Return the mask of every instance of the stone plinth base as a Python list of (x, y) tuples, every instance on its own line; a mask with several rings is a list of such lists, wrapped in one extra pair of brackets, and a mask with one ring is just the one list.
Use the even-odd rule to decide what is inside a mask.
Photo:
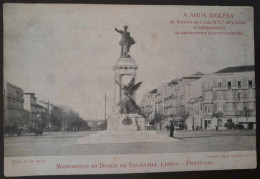
[(79, 139), (76, 143), (77, 144), (95, 144), (114, 143), (140, 143), (159, 142), (174, 142), (179, 140), (177, 139), (171, 138), (166, 134), (157, 133), (156, 131), (100, 131), (96, 134), (91, 134), (88, 136)]
[(137, 114), (132, 114), (124, 115), (124, 114), (122, 115), (118, 113), (113, 113), (108, 117), (107, 124), (107, 130), (110, 131), (114, 131), (112, 130), (119, 131), (141, 131), (145, 130), (145, 119), (141, 116)]
[(96, 134), (90, 134), (90, 135), (80, 139), (75, 143), (78, 144), (93, 144), (116, 143), (136, 143), (157, 142), (171, 142), (178, 141), (177, 139), (171, 138), (166, 134), (157, 133), (156, 131), (145, 131), (145, 122), (144, 118), (137, 114), (134, 114), (122, 115), (118, 113), (113, 113), (113, 114), (109, 116), (108, 121), (107, 131), (100, 131)]

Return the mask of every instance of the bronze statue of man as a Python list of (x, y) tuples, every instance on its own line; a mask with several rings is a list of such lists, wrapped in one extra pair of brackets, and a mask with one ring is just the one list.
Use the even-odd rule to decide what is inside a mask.
[(124, 31), (120, 30), (119, 31), (116, 27), (115, 30), (115, 31), (121, 34), (122, 38), (119, 43), (121, 46), (121, 55), (119, 56), (123, 57), (127, 57), (128, 53), (130, 50), (131, 45), (135, 44), (135, 43), (134, 39), (130, 36), (130, 32), (127, 31), (128, 26), (124, 26)]

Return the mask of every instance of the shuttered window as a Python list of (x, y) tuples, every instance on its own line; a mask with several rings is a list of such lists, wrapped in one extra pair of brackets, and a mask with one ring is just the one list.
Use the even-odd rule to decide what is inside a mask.
[(226, 84), (228, 85), (228, 89), (231, 89), (231, 81), (230, 81)]
[(240, 92), (238, 92), (237, 95), (237, 100), (240, 101), (241, 101), (242, 97), (242, 93)]
[(248, 83), (249, 88), (252, 88), (253, 84), (252, 80), (249, 80)]
[(238, 88), (241, 88), (242, 86), (242, 82), (240, 81), (238, 81)]
[(228, 103), (227, 106), (227, 110), (228, 112), (232, 112), (233, 110), (233, 103)]

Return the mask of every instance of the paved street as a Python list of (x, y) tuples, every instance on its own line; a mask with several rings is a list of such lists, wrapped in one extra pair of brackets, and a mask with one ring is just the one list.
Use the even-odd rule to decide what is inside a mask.
[[(120, 144), (102, 144), (80, 145), (75, 144), (78, 139), (93, 133), (98, 133), (95, 131), (75, 132), (71, 133), (67, 132), (47, 133), (44, 133), (43, 137), (35, 138), (34, 136), (6, 137), (4, 140), (4, 157), (19, 156), (50, 156), (73, 155), (86, 155), (109, 154), (125, 154), (148, 153), (170, 153), (201, 152), (227, 151), (242, 150), (255, 150), (256, 146), (256, 141), (255, 130), (227, 130), (225, 131), (176, 131), (176, 135), (179, 141), (170, 143), (142, 143)], [(167, 132), (159, 132), (163, 134)]]

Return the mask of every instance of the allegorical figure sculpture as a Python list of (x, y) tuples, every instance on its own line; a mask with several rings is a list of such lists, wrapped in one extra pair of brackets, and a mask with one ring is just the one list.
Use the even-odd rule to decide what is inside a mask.
[(135, 84), (135, 78), (133, 78), (126, 87), (126, 85), (123, 85), (116, 81), (116, 82), (120, 87), (123, 91), (124, 95), (124, 99), (120, 102), (120, 114), (139, 114), (141, 113), (141, 109), (140, 108), (135, 102), (132, 98), (134, 93), (140, 86), (142, 82)]
[(124, 31), (122, 30), (118, 30), (116, 27), (115, 29), (117, 32), (121, 34), (122, 38), (119, 43), (121, 46), (121, 57), (127, 57), (128, 55), (128, 53), (130, 50), (131, 45), (135, 44), (135, 43), (134, 39), (130, 36), (130, 32), (127, 31), (128, 26), (124, 26)]

